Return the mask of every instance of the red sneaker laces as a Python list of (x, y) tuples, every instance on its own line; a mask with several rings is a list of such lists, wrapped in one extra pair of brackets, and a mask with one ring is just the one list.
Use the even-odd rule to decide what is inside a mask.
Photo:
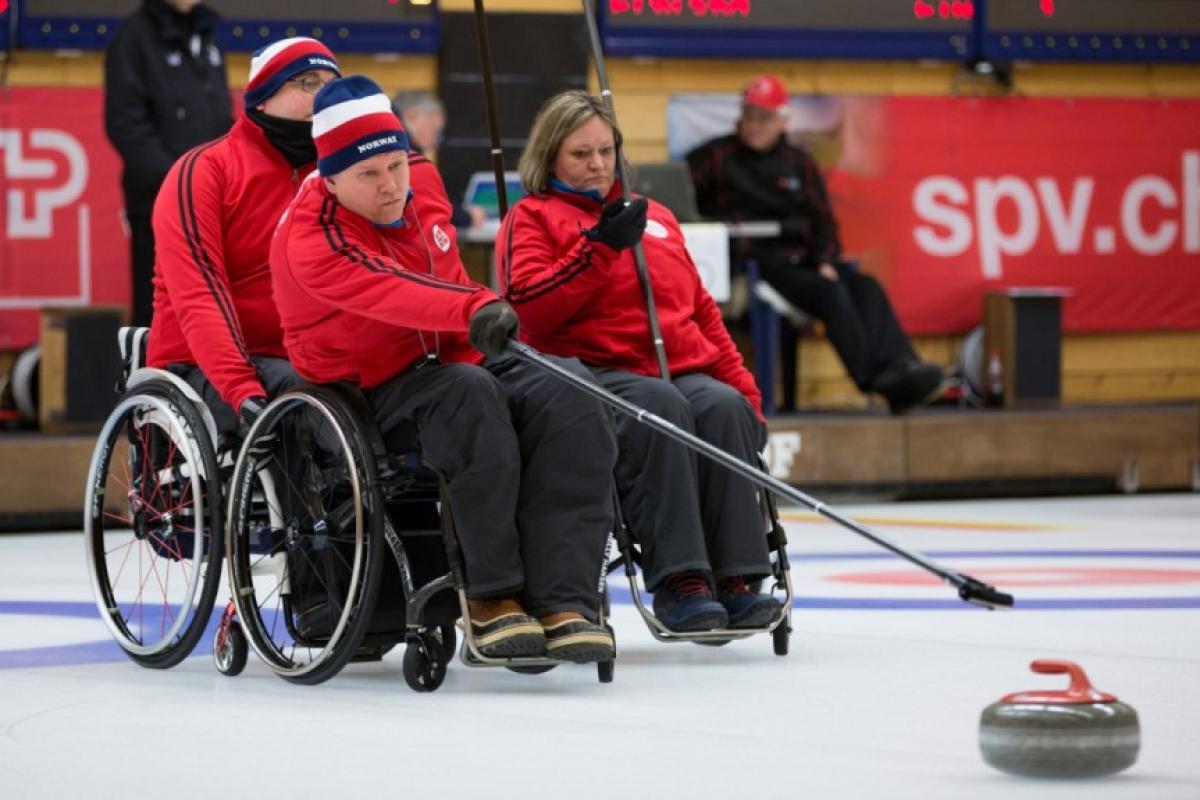
[(667, 581), (678, 598), (683, 599), (696, 595), (711, 594), (707, 581), (701, 576), (694, 573), (681, 573), (668, 576)]
[(749, 594), (750, 590), (742, 576), (730, 576), (719, 579), (719, 586), (722, 591), (731, 594)]

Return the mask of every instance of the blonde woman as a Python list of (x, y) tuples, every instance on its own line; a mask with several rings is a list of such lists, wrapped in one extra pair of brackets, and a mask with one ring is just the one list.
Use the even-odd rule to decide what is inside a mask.
[[(512, 208), (497, 240), (500, 289), (520, 317), (523, 336), (534, 347), (554, 355), (579, 358), (605, 388), (751, 463), (765, 442), (761, 398), (687, 252), (677, 221), (664, 206), (640, 197), (625, 206), (615, 174), (619, 130), (599, 99), (578, 90), (553, 96), (538, 113), (518, 169), (528, 195)], [(642, 549), (646, 588), (654, 593), (654, 612), (665, 626), (677, 631), (766, 625), (779, 608), (777, 600), (747, 589), (747, 580), (769, 574), (768, 555), (754, 485), (627, 418), (618, 415), (617, 485), (625, 515)], [(640, 240), (644, 248), (672, 379), (664, 382), (659, 376), (632, 248)]]

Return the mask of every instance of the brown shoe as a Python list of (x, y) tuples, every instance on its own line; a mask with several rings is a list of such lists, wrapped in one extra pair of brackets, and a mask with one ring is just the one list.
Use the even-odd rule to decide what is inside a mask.
[(570, 612), (561, 612), (541, 618), (546, 640), (546, 654), (553, 659), (577, 663), (608, 661), (614, 657), (615, 647), (612, 635), (606, 628), (591, 622), (578, 613)]
[(543, 654), (546, 647), (546, 638), (541, 625), (533, 618), (527, 614), (517, 601), (511, 598), (468, 599), (471, 630), (476, 646), (484, 656), (500, 658)]

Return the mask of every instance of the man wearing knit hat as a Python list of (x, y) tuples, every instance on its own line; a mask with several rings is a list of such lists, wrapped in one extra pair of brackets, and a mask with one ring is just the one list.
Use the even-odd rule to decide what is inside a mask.
[(245, 113), (226, 136), (190, 150), (174, 164), (155, 202), (153, 223), (156, 240), (155, 294), (148, 355), (149, 365), (173, 369), (195, 387), (212, 411), (220, 431), (228, 434), (260, 412), (267, 398), (298, 382), (286, 359), (282, 331), (271, 293), (269, 262), (270, 239), (279, 219), (317, 158), (311, 134), (313, 99), (319, 89), (340, 74), (334, 55), (317, 40), (297, 37), (276, 42), (254, 54), (245, 95)]
[[(597, 623), (600, 598), (597, 587), (612, 521), (612, 477), (617, 447), (609, 417), (598, 401), (564, 387), (553, 377), (505, 353), (506, 342), (517, 335), (517, 314), (491, 290), (469, 281), (459, 257), (444, 186), (429, 161), (409, 154), (407, 137), (387, 98), (369, 78), (353, 76), (330, 83), (317, 95), (313, 128), (320, 172), (307, 179), (279, 225), (271, 249), (272, 278), (289, 357), (302, 378), (315, 382), (349, 381), (361, 387), (375, 411), (386, 443), (405, 425), (416, 425), (424, 458), (443, 471), (466, 565), (471, 631), (485, 656), (547, 655), (562, 661), (586, 662), (612, 659), (612, 635)], [(577, 361), (558, 360), (579, 375), (588, 374)]]
[(838, 228), (819, 168), (807, 152), (789, 143), (785, 135), (789, 102), (786, 88), (776, 76), (762, 75), (749, 80), (742, 94), (742, 113), (735, 134), (714, 139), (687, 154), (701, 214), (727, 220), (779, 220), (782, 230), (777, 239), (745, 239), (739, 242), (740, 254), (760, 261), (763, 278), (795, 306), (824, 321), (827, 335), (860, 391), (881, 393), (896, 415), (937, 398), (943, 377), (940, 366), (920, 361), (898, 321), (884, 289), (874, 278), (847, 265), (842, 259)]

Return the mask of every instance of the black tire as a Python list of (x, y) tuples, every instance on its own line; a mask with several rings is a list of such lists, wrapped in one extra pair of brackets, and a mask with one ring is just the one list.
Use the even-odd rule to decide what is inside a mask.
[(214, 638), (213, 658), (216, 668), (222, 674), (229, 677), (233, 677), (241, 674), (247, 664), (249, 648), (246, 638), (239, 625), (235, 622), (231, 622), (223, 637), (219, 628)]
[(417, 639), (409, 642), (404, 653), (402, 668), (405, 680), (409, 687), (417, 692), (432, 692), (439, 688), (444, 681), (447, 671), (447, 660), (440, 643), (434, 635), (420, 635)]
[(313, 686), (335, 676), (355, 654), (369, 625), (381, 576), (384, 517), (373, 453), (364, 436), (362, 423), (332, 389), (310, 387), (283, 395), (268, 405), (247, 435), (231, 480), (230, 527), (227, 536), (234, 603), (252, 646), (274, 672), (292, 682)]
[(785, 621), (773, 630), (772, 635), (773, 647), (775, 655), (780, 656), (784, 656), (788, 655), (790, 638), (790, 625)]
[(615, 660), (601, 661), (597, 663), (598, 679), (600, 683), (607, 684), (613, 682), (615, 666)]
[(196, 404), (166, 380), (153, 380), (138, 385), (123, 396), (102, 427), (92, 458), (85, 489), (84, 538), (93, 589), (100, 615), (119, 645), (133, 661), (148, 668), (169, 669), (190, 655), (211, 619), (221, 575), (220, 567), (224, 543), (224, 522), (221, 481), (211, 435)]

